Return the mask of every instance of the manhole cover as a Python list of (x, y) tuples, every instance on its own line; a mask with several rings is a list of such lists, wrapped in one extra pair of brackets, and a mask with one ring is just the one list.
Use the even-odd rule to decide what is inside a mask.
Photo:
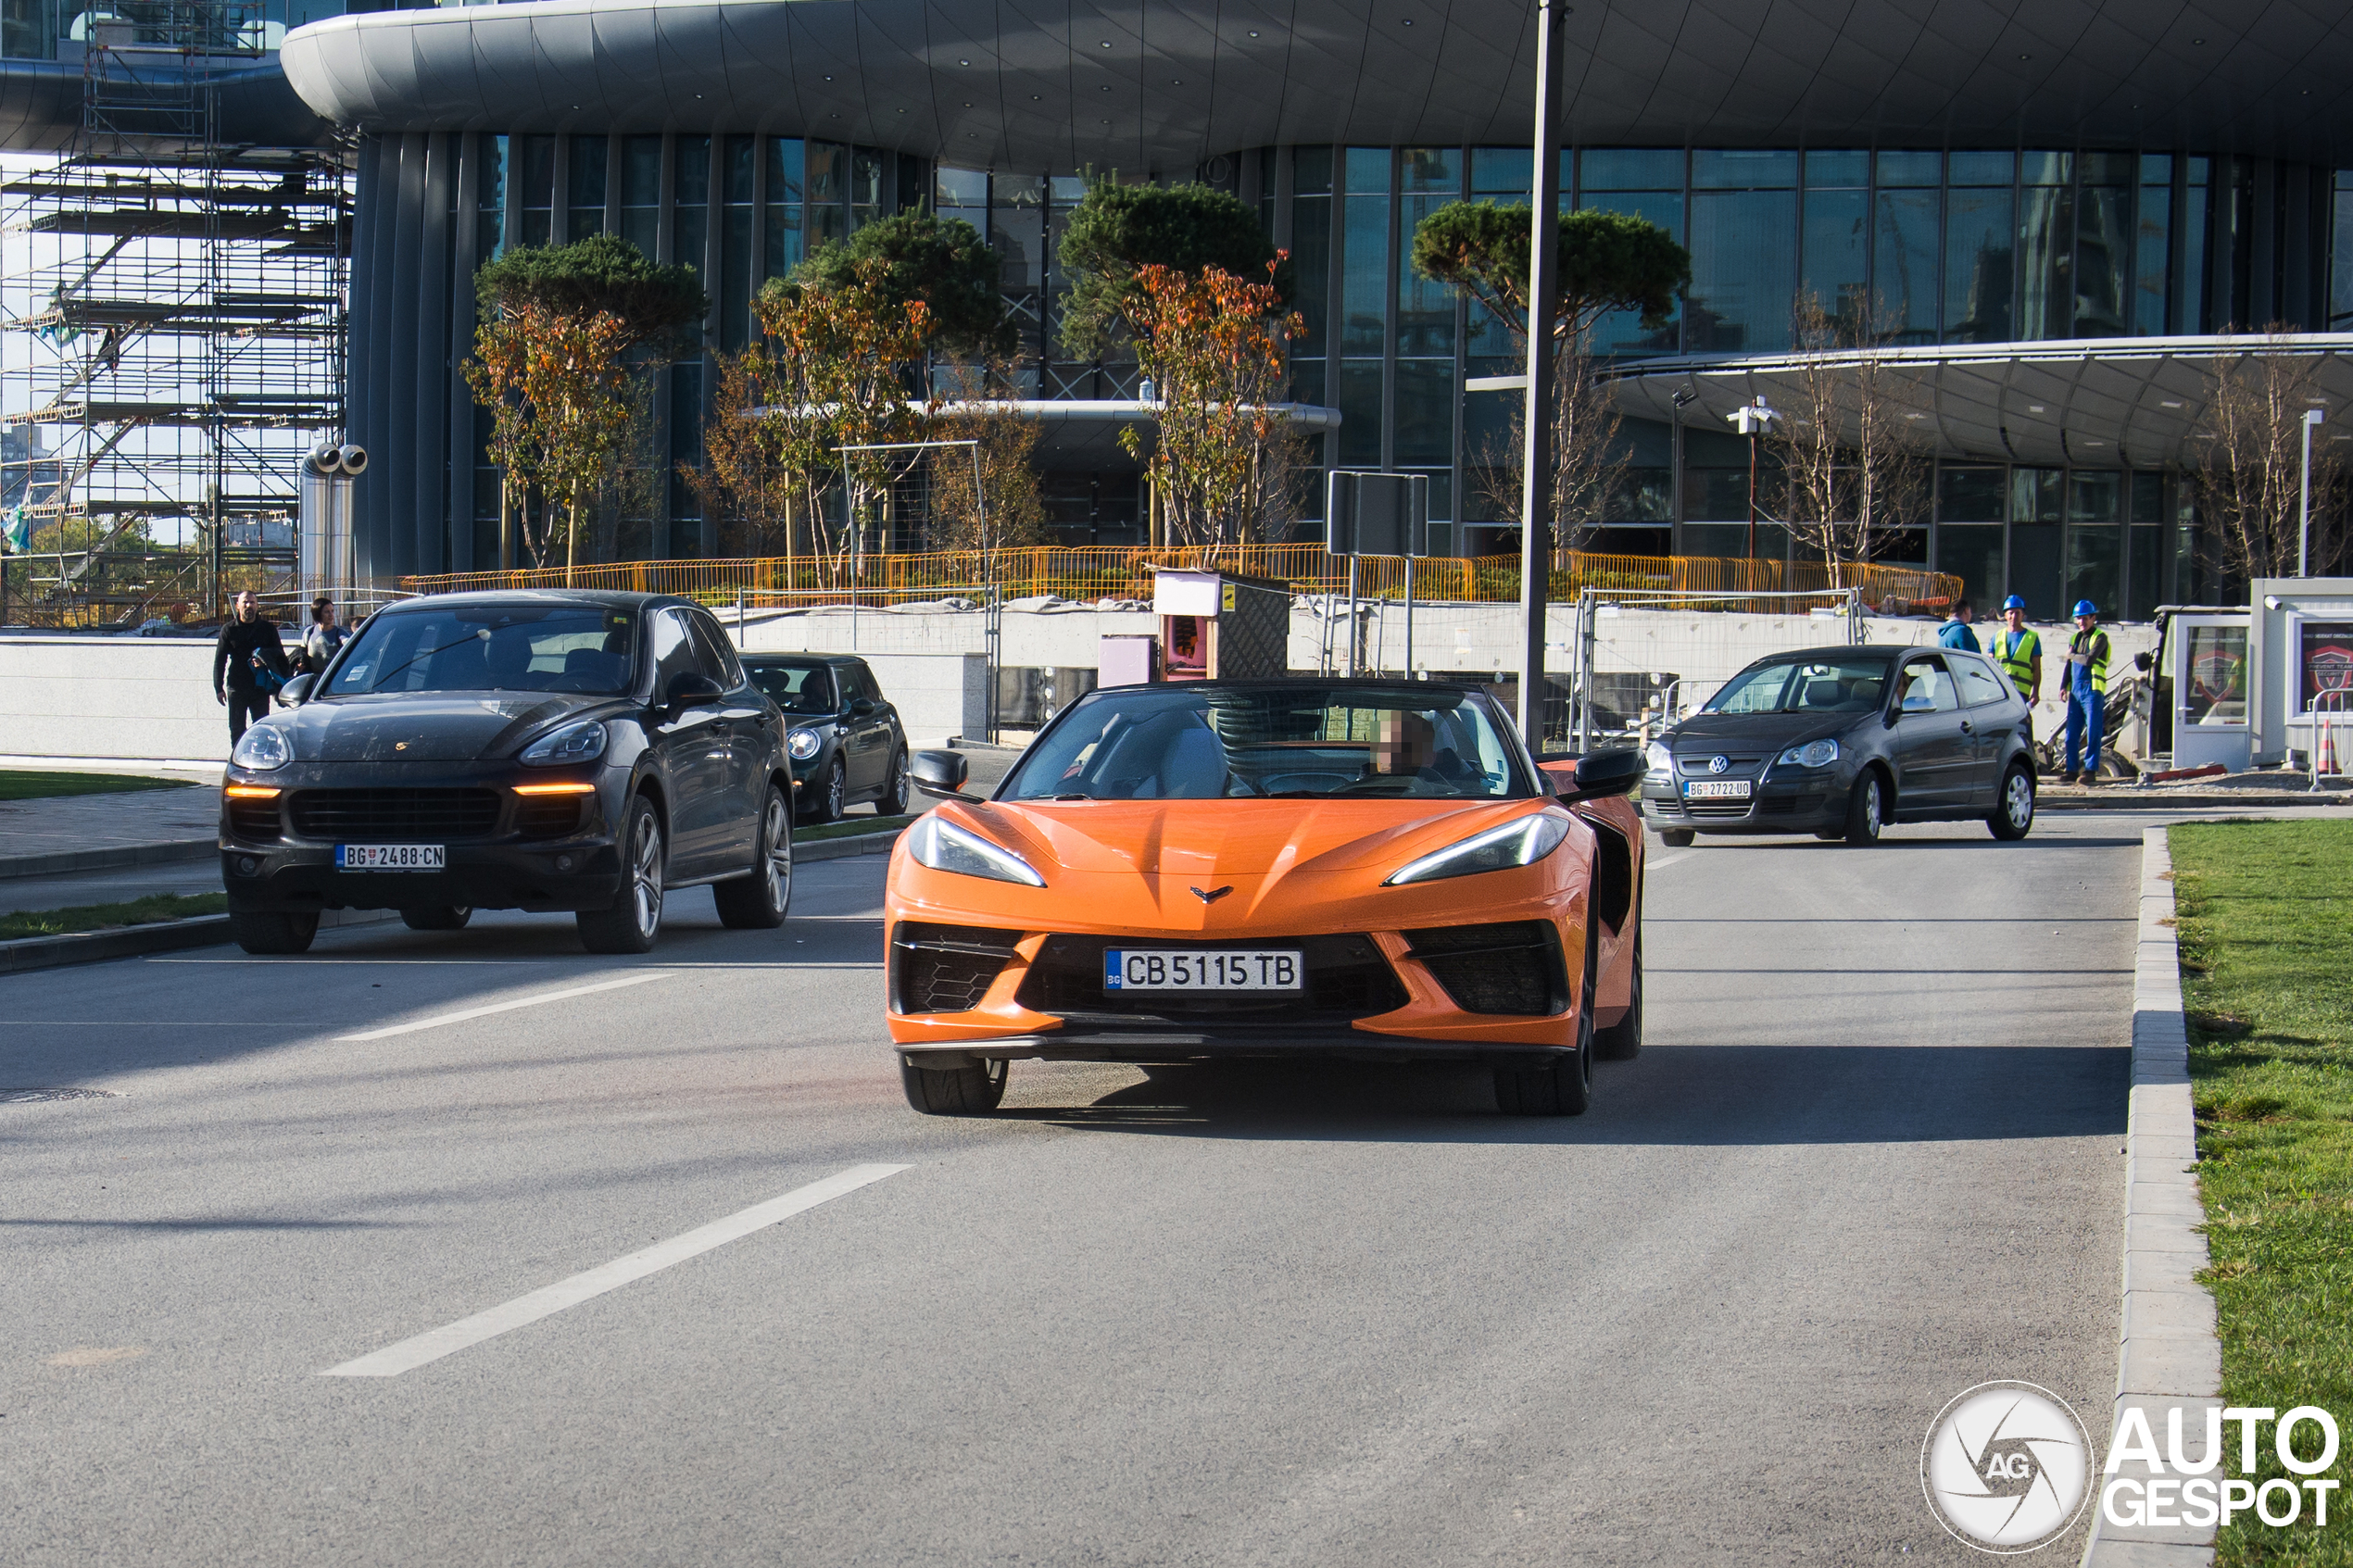
[(30, 1087), (26, 1088), (0, 1088), (0, 1103), (23, 1103), (122, 1098), (110, 1092), (87, 1088), (57, 1087)]

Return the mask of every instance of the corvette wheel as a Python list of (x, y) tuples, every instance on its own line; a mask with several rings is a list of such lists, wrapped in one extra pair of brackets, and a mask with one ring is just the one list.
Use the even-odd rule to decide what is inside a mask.
[(901, 1053), (902, 1085), (910, 1106), (917, 1111), (931, 1115), (983, 1115), (996, 1110), (1003, 1098), (1010, 1067), (1004, 1060), (982, 1060), (969, 1066), (937, 1069), (918, 1066), (914, 1056)]
[(1592, 996), (1597, 975), (1597, 948), (1589, 929), (1579, 1011), (1577, 1048), (1532, 1070), (1500, 1066), (1493, 1071), (1498, 1110), (1506, 1115), (1568, 1116), (1581, 1115), (1590, 1108), (1592, 1065), (1595, 1053), (1595, 1032)]
[(1631, 960), (1630, 1000), (1625, 1016), (1617, 1023), (1595, 1032), (1593, 1053), (1597, 1060), (1617, 1061), (1635, 1060), (1639, 1056), (1642, 1038), (1643, 987), (1642, 939), (1639, 927)]

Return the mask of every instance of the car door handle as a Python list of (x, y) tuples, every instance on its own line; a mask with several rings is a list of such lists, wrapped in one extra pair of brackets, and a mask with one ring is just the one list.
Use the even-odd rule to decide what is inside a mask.
[(1973, 734), (1973, 724), (1969, 721), (1965, 720), (1960, 722), (1960, 730), (1966, 734)]

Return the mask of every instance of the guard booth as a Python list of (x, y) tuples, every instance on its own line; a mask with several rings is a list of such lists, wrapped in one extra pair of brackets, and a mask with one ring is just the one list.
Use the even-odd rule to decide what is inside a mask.
[(2246, 611), (2201, 608), (2169, 609), (2159, 650), (2156, 701), (2151, 707), (2152, 729), (2164, 728), (2151, 736), (2151, 751), (2171, 754), (2174, 770), (2191, 770), (2220, 762), (2234, 773), (2249, 767), (2252, 752), (2249, 693), (2249, 616)]
[(1165, 681), (1279, 678), (1287, 673), (1290, 590), (1283, 582), (1229, 572), (1185, 569), (1155, 569), (1153, 607), (1160, 622), (1157, 678)]
[(2319, 771), (2340, 773), (2347, 770), (2343, 752), (2353, 736), (2353, 578), (2259, 578), (2250, 584), (2250, 623), (2246, 653), (2249, 676), (2252, 760), (2259, 765), (2280, 761), (2309, 771), (2322, 758), (2329, 764)]

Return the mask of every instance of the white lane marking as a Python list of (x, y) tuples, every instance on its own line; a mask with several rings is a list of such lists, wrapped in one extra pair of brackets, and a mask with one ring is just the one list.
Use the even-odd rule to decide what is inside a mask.
[(481, 1312), (324, 1371), (318, 1375), (354, 1377), (391, 1377), (525, 1325), (744, 1236), (912, 1167), (901, 1164), (870, 1163), (857, 1166)]
[(596, 984), (535, 993), (509, 1000), (435, 1015), (398, 1024), (334, 1037), (337, 1043), (357, 1043), (395, 1036), (529, 1007), (670, 978), (669, 972), (640, 972)]
[(1645, 860), (1645, 871), (1658, 870), (1693, 857), (1696, 851), (1685, 851), (1667, 856), (1661, 859)]

